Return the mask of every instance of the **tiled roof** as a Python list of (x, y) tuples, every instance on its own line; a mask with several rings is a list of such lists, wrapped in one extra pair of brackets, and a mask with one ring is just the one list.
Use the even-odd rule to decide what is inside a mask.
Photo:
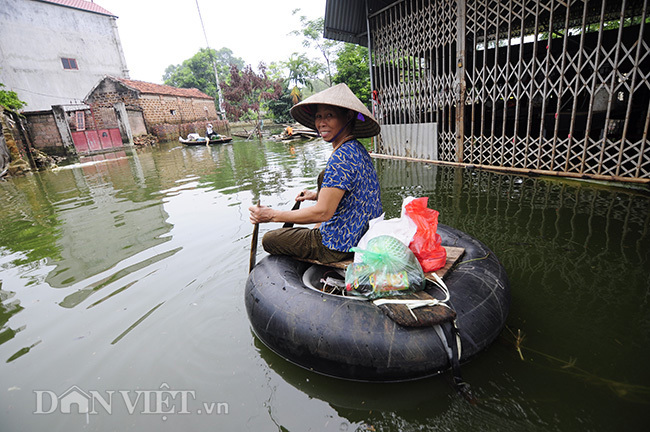
[(109, 16), (117, 16), (112, 13), (91, 1), (81, 0), (39, 0), (48, 3), (56, 4), (76, 9), (78, 9)]
[(209, 99), (214, 99), (214, 97), (208, 95), (195, 88), (179, 88), (171, 86), (157, 84), (121, 78), (115, 78), (127, 86), (132, 88), (142, 93), (151, 94), (155, 94), (194, 98)]

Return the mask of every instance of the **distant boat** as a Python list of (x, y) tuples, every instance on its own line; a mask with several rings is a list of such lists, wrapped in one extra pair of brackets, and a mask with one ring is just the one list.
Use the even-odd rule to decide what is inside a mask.
[(186, 145), (198, 145), (215, 144), (219, 144), (228, 143), (232, 141), (232, 137), (226, 136), (219, 136), (218, 138), (216, 137), (211, 138), (208, 143), (207, 138), (203, 137), (199, 137), (195, 139), (185, 139), (179, 136), (179, 142)]
[(293, 128), (290, 135), (286, 130), (280, 134), (271, 136), (271, 139), (276, 140), (274, 141), (288, 142), (305, 139), (313, 139), (319, 137), (318, 132), (308, 129), (303, 129)]

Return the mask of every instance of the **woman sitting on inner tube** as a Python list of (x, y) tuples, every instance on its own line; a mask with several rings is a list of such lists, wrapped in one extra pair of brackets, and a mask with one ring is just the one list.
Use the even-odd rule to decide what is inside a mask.
[(356, 138), (373, 137), (381, 131), (378, 123), (363, 104), (345, 84), (339, 84), (312, 96), (292, 107), (291, 114), (296, 121), (311, 129), (316, 129), (324, 140), (332, 144), (333, 150), (325, 168), (322, 185), (319, 192), (305, 190), (297, 197), (296, 201), (315, 200), (316, 205), (292, 211), (282, 211), (263, 206), (253, 206), (249, 207), (251, 223), (282, 222), (301, 224), (318, 224), (313, 229), (302, 227), (277, 229), (266, 233), (261, 243), (268, 253), (318, 260), (324, 264), (353, 258), (353, 254), (349, 249), (356, 245), (367, 229), (369, 220), (380, 216), (382, 212), (378, 179), (371, 157), (363, 146)]

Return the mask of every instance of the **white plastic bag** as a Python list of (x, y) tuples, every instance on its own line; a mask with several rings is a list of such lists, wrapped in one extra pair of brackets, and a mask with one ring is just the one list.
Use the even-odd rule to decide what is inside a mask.
[[(378, 217), (369, 221), (369, 229), (360, 240), (357, 246), (360, 249), (367, 249), (368, 242), (372, 239), (384, 235), (388, 235), (396, 238), (401, 241), (404, 245), (409, 246), (414, 237), (418, 227), (412, 219), (405, 215), (404, 206), (409, 202), (415, 198), (408, 197), (403, 200), (402, 207), (401, 218), (385, 219), (385, 213)], [(362, 261), (361, 256), (355, 252), (354, 262), (358, 263)]]

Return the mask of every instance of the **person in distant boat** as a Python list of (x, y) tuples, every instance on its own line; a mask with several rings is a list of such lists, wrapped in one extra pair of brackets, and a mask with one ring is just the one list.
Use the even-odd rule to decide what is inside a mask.
[(293, 128), (291, 126), (287, 126), (286, 131), (287, 136), (291, 137), (293, 134)]
[(333, 151), (327, 163), (319, 192), (304, 190), (295, 201), (316, 200), (316, 205), (292, 211), (282, 211), (263, 206), (253, 206), (249, 207), (251, 223), (284, 222), (299, 224), (317, 224), (314, 228), (301, 227), (276, 229), (268, 232), (263, 237), (262, 244), (267, 253), (293, 256), (308, 259), (315, 259), (323, 263), (328, 263), (354, 258), (350, 249), (356, 245), (368, 228), (368, 221), (383, 214), (378, 178), (371, 157), (357, 138), (376, 136), (380, 130), (379, 124), (364, 105), (345, 84), (339, 84), (312, 96), (293, 106), (290, 111), (295, 120), (308, 128), (317, 130), (325, 141), (332, 144)]
[(209, 123), (206, 128), (206, 135), (208, 139), (216, 138), (220, 138), (218, 134), (214, 132), (212, 124)]

